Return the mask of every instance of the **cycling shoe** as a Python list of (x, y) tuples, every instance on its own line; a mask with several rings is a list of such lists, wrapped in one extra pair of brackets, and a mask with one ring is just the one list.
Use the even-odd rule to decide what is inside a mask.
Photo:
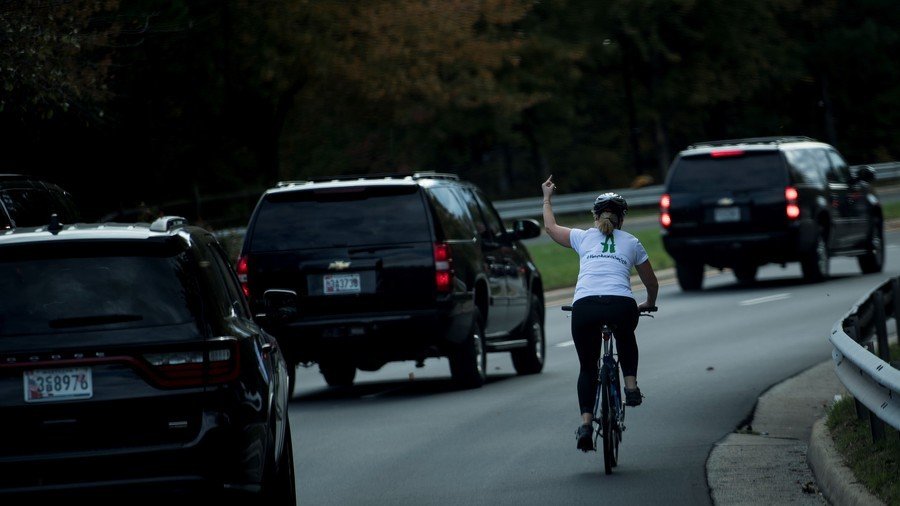
[(577, 441), (577, 449), (586, 452), (594, 450), (593, 442), (592, 438), (593, 434), (593, 427), (589, 424), (581, 424), (576, 431)]
[(634, 390), (626, 388), (624, 389), (625, 397), (625, 405), (631, 407), (639, 406), (642, 402), (643, 395), (637, 386)]

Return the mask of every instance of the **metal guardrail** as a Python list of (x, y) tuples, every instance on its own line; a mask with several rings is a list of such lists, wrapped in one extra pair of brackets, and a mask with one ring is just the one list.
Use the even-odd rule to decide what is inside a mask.
[[(581, 212), (588, 213), (594, 198), (603, 191), (613, 191), (623, 196), (628, 202), (630, 207), (656, 207), (664, 189), (664, 185), (654, 185), (637, 189), (627, 188), (558, 195), (553, 196), (553, 208), (556, 214), (564, 214)], [(503, 219), (514, 219), (534, 217), (540, 217), (542, 213), (542, 200), (541, 195), (536, 193), (535, 197), (500, 201), (493, 203)], [(890, 163), (867, 164), (875, 171), (876, 181), (888, 181), (900, 179), (900, 162), (889, 162)], [(865, 165), (856, 165), (853, 169)]]
[[(884, 423), (900, 431), (900, 372), (890, 363), (890, 359), (886, 321), (889, 316), (894, 319), (900, 340), (900, 279), (892, 278), (885, 281), (865, 296), (841, 319), (835, 323), (829, 338), (834, 347), (832, 353), (836, 375), (851, 394), (856, 402), (857, 414), (860, 419), (868, 418), (873, 438), (880, 439), (884, 437)], [(874, 352), (876, 342), (878, 355)]]
[[(626, 188), (569, 194), (553, 195), (553, 209), (556, 214), (564, 214), (582, 212), (586, 214), (590, 212), (594, 199), (604, 191), (612, 191), (621, 195), (626, 199), (630, 207), (644, 207), (657, 206), (663, 191), (663, 185), (654, 185), (636, 189)], [(503, 219), (514, 219), (541, 216), (542, 212), (542, 196), (536, 193), (535, 197), (500, 201), (495, 202), (494, 206)]]

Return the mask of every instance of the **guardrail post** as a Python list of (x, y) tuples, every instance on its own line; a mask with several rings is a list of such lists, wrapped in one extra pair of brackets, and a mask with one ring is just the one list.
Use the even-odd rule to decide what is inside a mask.
[(874, 413), (869, 411), (868, 414), (870, 429), (871, 434), (873, 443), (885, 439), (885, 425), (883, 421)]
[(880, 290), (876, 290), (873, 295), (874, 310), (875, 318), (875, 326), (878, 348), (878, 356), (886, 362), (890, 362), (890, 353), (887, 336), (886, 315), (884, 298), (884, 294)]
[[(844, 321), (843, 324), (844, 329), (848, 336), (856, 342), (859, 343), (860, 331), (859, 318), (855, 315), (848, 316)], [(861, 421), (868, 419), (868, 412), (864, 405), (854, 397), (854, 406), (857, 419)]]

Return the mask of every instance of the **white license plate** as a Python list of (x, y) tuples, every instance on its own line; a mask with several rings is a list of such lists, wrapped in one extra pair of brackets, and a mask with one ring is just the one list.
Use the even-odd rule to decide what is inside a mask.
[(356, 293), (361, 293), (360, 275), (357, 273), (349, 274), (328, 274), (323, 276), (323, 291), (325, 295)]
[(24, 400), (30, 403), (91, 398), (93, 394), (92, 371), (90, 367), (77, 367), (73, 368), (47, 369), (30, 370), (23, 373)]
[(740, 207), (722, 207), (714, 209), (714, 220), (717, 222), (733, 222), (740, 221)]

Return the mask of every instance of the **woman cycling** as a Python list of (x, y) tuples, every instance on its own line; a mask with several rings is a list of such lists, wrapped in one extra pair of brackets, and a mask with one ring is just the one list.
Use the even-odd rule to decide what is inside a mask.
[[(638, 349), (634, 332), (641, 309), (655, 307), (658, 290), (658, 282), (645, 249), (637, 238), (621, 229), (628, 207), (624, 198), (614, 193), (603, 193), (595, 199), (592, 211), (595, 227), (585, 230), (557, 225), (550, 201), (555, 189), (551, 175), (542, 185), (544, 226), (549, 236), (560, 245), (571, 248), (580, 256), (580, 266), (574, 294), (571, 330), (580, 363), (580, 372), (577, 385), (578, 399), (583, 423), (577, 430), (577, 448), (583, 451), (592, 450), (592, 422), (598, 374), (597, 365), (601, 350), (601, 327), (603, 322), (616, 325), (615, 336), (620, 364), (624, 375), (626, 406), (639, 406), (643, 397), (637, 383)], [(636, 270), (646, 290), (647, 299), (638, 305), (632, 292), (630, 277), (632, 266)]]

